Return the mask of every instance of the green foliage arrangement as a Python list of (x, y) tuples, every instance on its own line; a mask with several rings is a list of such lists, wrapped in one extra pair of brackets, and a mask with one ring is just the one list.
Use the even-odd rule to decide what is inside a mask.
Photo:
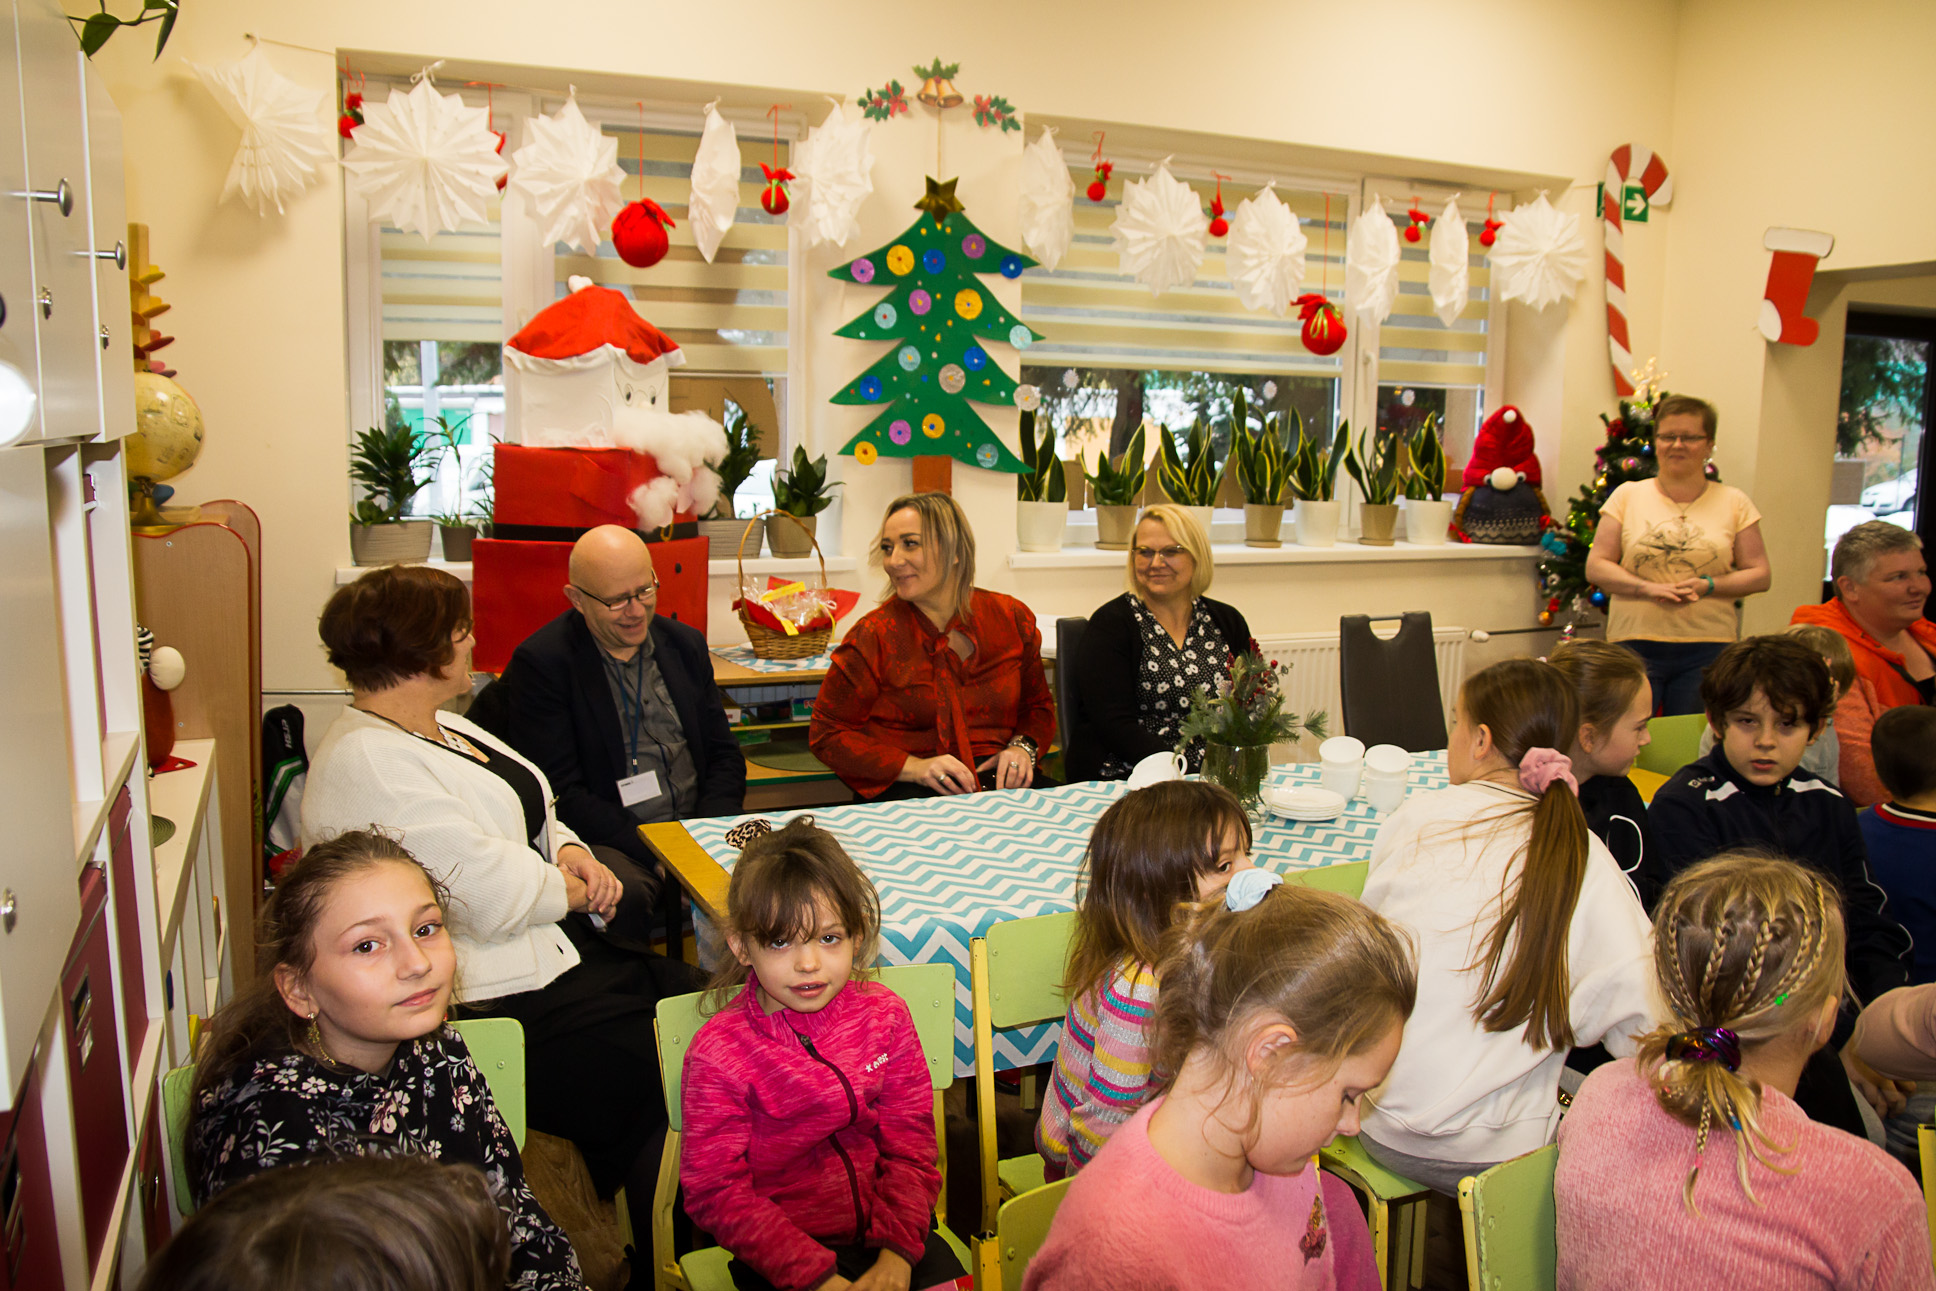
[[(1255, 432), (1248, 425), (1246, 404), (1240, 389), (1233, 400), (1232, 454), (1235, 459), (1239, 483), (1247, 502), (1254, 505), (1280, 506), (1285, 502), (1292, 449), (1287, 446), (1284, 415), (1280, 414), (1267, 415)], [(1303, 438), (1302, 416), (1293, 409), (1290, 416), (1293, 444)]]
[(1020, 415), (1020, 457), (1028, 468), (1027, 472), (1017, 476), (1017, 496), (1020, 501), (1045, 502), (1065, 502), (1067, 498), (1067, 481), (1061, 461), (1057, 454), (1054, 430), (1045, 426), (1039, 444), (1035, 437), (1037, 418), (1035, 411), (1023, 411)]
[(157, 61), (165, 48), (179, 14), (179, 0), (144, 0), (141, 12), (133, 18), (121, 18), (108, 11), (106, 0), (98, 0), (98, 11), (83, 18), (67, 15), (69, 21), (76, 29), (83, 53), (91, 59), (117, 31), (156, 22), (160, 23), (154, 57)]
[(1403, 493), (1408, 500), (1425, 501), (1439, 501), (1446, 488), (1447, 460), (1438, 430), (1439, 422), (1436, 415), (1428, 415), (1408, 444), (1408, 460), (1403, 479)]
[(1139, 427), (1132, 435), (1122, 456), (1123, 466), (1118, 468), (1112, 464), (1106, 453), (1100, 454), (1095, 472), (1084, 471), (1096, 505), (1135, 505), (1146, 483), (1146, 468), (1143, 463), (1146, 443), (1143, 427)]
[(722, 421), (729, 449), (716, 469), (720, 482), (720, 498), (714, 509), (714, 517), (728, 520), (734, 516), (734, 496), (760, 461), (760, 433), (740, 405), (728, 399)]
[(1254, 649), (1232, 657), (1230, 676), (1213, 692), (1209, 687), (1198, 687), (1191, 697), (1189, 708), (1180, 728), (1178, 752), (1197, 738), (1241, 748), (1293, 741), (1306, 733), (1321, 740), (1327, 736), (1328, 715), (1322, 711), (1303, 716), (1286, 712), (1281, 680), (1289, 666), (1268, 661)]
[(1350, 432), (1348, 420), (1340, 421), (1332, 445), (1327, 449), (1320, 444), (1317, 436), (1308, 434), (1300, 418), (1298, 424), (1299, 437), (1297, 448), (1291, 459), (1290, 476), (1292, 487), (1299, 499), (1317, 502), (1333, 501), (1338, 470), (1349, 450)]
[(425, 468), (441, 450), (429, 437), (407, 426), (371, 427), (359, 436), (351, 457), (350, 474), (352, 481), (364, 489), (366, 496), (358, 500), (352, 512), (352, 523), (370, 525), (398, 522), (410, 501), (430, 480)]
[(798, 517), (813, 516), (826, 509), (832, 502), (831, 490), (840, 485), (827, 483), (827, 459), (824, 455), (816, 459), (809, 459), (803, 446), (796, 446), (790, 471), (776, 473), (774, 481), (774, 504), (776, 509)]
[(1182, 439), (1174, 429), (1166, 429), (1159, 446), (1159, 482), (1172, 502), (1185, 506), (1214, 506), (1226, 464), (1215, 461), (1211, 428), (1199, 416)]
[(1344, 466), (1359, 487), (1365, 503), (1372, 505), (1391, 505), (1396, 498), (1398, 483), (1398, 449), (1396, 435), (1380, 435), (1375, 429), (1369, 428), (1350, 443)]

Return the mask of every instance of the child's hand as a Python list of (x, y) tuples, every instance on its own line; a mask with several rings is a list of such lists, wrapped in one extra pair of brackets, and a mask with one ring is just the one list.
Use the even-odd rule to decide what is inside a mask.
[(813, 1290), (815, 1291), (849, 1291), (855, 1284), (836, 1273)]
[(851, 1285), (854, 1291), (909, 1291), (911, 1276), (911, 1266), (903, 1257), (891, 1251), (883, 1249), (879, 1253), (876, 1263)]

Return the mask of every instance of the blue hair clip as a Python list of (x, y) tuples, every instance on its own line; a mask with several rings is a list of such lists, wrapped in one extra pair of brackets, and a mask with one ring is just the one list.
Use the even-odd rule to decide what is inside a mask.
[(1268, 870), (1255, 868), (1241, 871), (1232, 877), (1225, 891), (1225, 902), (1227, 909), (1233, 912), (1247, 911), (1257, 905), (1271, 890), (1284, 882), (1282, 875)]

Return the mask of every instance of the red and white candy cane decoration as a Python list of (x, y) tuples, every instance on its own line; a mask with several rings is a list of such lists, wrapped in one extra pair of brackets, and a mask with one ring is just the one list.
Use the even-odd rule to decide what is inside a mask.
[(1663, 161), (1649, 150), (1629, 144), (1618, 147), (1611, 155), (1603, 183), (1602, 210), (1604, 225), (1606, 295), (1609, 350), (1616, 394), (1623, 398), (1636, 392), (1630, 374), (1633, 365), (1626, 313), (1622, 213), (1624, 190), (1632, 177), (1644, 190), (1652, 206), (1671, 203), (1673, 182)]

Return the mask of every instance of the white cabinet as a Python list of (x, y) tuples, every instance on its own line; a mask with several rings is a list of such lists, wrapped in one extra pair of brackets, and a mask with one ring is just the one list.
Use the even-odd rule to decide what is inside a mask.
[(91, 352), (97, 363), (103, 436), (112, 440), (132, 432), (134, 422), (134, 375), (130, 357), (130, 295), (127, 274), (127, 219), (124, 195), (124, 157), (120, 116), (101, 81), (83, 56), (75, 54), (85, 107), (85, 219), (93, 275), (93, 318), (97, 342)]
[(18, 106), (20, 102), (20, 73), (16, 44), (6, 21), (11, 9), (0, 4), (0, 361), (8, 370), (0, 373), (0, 446), (40, 436), (39, 408), (22, 409), (18, 400), (6, 398), (7, 392), (38, 388), (39, 374), (27, 199), (14, 196), (27, 190), (24, 136)]

